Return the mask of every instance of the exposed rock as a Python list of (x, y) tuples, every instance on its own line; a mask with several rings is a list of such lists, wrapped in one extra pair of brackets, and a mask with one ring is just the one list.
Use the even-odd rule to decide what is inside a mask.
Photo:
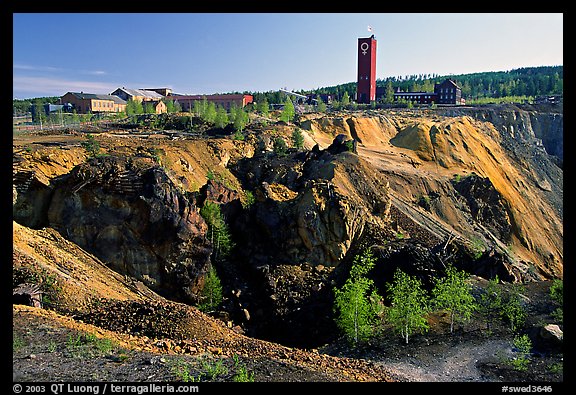
[(558, 325), (554, 324), (548, 324), (541, 327), (539, 334), (544, 341), (552, 343), (556, 345), (559, 345), (563, 343), (563, 332)]
[(459, 181), (454, 183), (455, 189), (464, 197), (466, 204), (469, 208), (473, 219), (487, 228), (505, 243), (511, 242), (512, 227), (505, 203), (500, 193), (496, 190), (488, 177), (481, 177), (475, 174), (463, 178)]
[(13, 291), (13, 304), (24, 304), (24, 305), (42, 308), (42, 292), (38, 284), (28, 284), (24, 283), (17, 286)]
[(209, 241), (205, 237), (207, 226), (197, 207), (184, 196), (172, 183), (161, 168), (146, 160), (135, 160), (109, 156), (92, 160), (75, 168), (70, 174), (54, 183), (54, 192), (48, 211), (49, 223), (63, 235), (95, 255), (119, 272), (135, 277), (158, 292), (169, 295), (179, 300), (193, 302), (202, 286), (203, 277), (209, 265), (211, 249)]

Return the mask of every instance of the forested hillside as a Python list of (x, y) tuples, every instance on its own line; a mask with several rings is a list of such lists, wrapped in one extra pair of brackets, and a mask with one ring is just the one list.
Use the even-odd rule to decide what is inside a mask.
[[(497, 99), (512, 96), (534, 97), (544, 95), (561, 95), (563, 91), (563, 66), (543, 66), (541, 67), (530, 67), (515, 69), (508, 71), (485, 72), (469, 74), (451, 75), (424, 74), (388, 77), (384, 79), (376, 79), (377, 87), (385, 87), (390, 84), (394, 90), (398, 88), (403, 91), (418, 92), (416, 91), (433, 92), (435, 83), (443, 82), (447, 77), (453, 80), (462, 88), (462, 95), (468, 101), (489, 98)], [(336, 100), (341, 100), (346, 91), (351, 98), (356, 94), (356, 82), (351, 82), (333, 86), (320, 88), (310, 91), (298, 91), (303, 94), (312, 93), (331, 94), (336, 95)], [(266, 93), (252, 93), (257, 102), (265, 96), (269, 103), (282, 103), (284, 99), (281, 92), (270, 92)]]

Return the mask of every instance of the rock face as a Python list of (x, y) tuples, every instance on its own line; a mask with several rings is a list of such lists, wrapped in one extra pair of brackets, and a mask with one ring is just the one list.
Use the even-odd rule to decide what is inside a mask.
[(510, 243), (512, 230), (510, 221), (505, 202), (500, 194), (494, 187), (487, 177), (480, 177), (473, 174), (454, 183), (454, 187), (464, 198), (474, 220), (489, 230), (505, 243)]
[(128, 159), (111, 156), (92, 160), (78, 166), (69, 174), (54, 182), (54, 190), (47, 214), (49, 224), (70, 240), (97, 256), (117, 271), (137, 278), (156, 291), (182, 301), (194, 302), (210, 263), (211, 245), (205, 237), (207, 226), (194, 203), (189, 201), (170, 181), (163, 170), (147, 158)]

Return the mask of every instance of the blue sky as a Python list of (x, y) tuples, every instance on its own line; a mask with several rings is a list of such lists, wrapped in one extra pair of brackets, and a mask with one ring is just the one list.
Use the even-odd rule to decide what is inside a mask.
[(235, 13), (13, 13), (13, 98), (30, 98), (44, 96), (60, 96), (69, 91), (82, 91), (92, 93), (109, 93), (119, 87), (136, 88), (170, 87), (177, 93), (206, 94), (240, 91), (264, 92), (285, 88), (292, 90), (307, 90), (355, 81), (357, 70), (357, 39), (374, 34), (377, 41), (377, 78), (418, 74), (454, 75), (488, 71), (504, 71), (522, 67), (563, 65), (563, 13)]

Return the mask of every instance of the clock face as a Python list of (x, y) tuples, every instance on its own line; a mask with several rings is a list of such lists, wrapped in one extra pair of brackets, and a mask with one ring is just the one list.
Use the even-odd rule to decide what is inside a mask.
[(366, 55), (369, 48), (369, 44), (365, 42), (363, 42), (360, 46), (360, 48), (362, 52), (363, 55)]

